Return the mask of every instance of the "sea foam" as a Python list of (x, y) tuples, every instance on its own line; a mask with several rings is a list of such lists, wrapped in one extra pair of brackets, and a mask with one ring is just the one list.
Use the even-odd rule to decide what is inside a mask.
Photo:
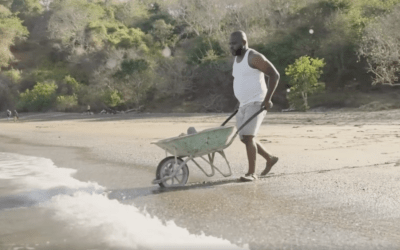
[(105, 193), (106, 188), (101, 186), (96, 183), (79, 181), (71, 176), (77, 170), (56, 167), (50, 159), (6, 153), (0, 153), (0, 180), (7, 180), (16, 195), (37, 201), (31, 204), (50, 210), (54, 220), (65, 222), (71, 229), (86, 237), (95, 238), (99, 244), (118, 249), (248, 249), (248, 245), (240, 247), (231, 243), (227, 240), (203, 234), (199, 235), (191, 234), (187, 229), (177, 226), (172, 220), (164, 223), (158, 218), (140, 210), (133, 205), (122, 204), (115, 200), (110, 200)]

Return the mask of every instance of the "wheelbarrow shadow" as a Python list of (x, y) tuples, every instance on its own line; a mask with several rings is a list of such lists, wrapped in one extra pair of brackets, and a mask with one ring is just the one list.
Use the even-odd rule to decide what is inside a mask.
[[(222, 185), (237, 184), (244, 184), (247, 182), (243, 182), (237, 178), (226, 178), (222, 180), (214, 180), (205, 182), (190, 183), (183, 186), (172, 187), (164, 188), (158, 186), (135, 188), (128, 189), (108, 190), (108, 199), (127, 200), (131, 200), (136, 198), (141, 197), (152, 195), (156, 195), (164, 193), (181, 191), (199, 189), (207, 189)], [(268, 178), (267, 176), (262, 178)]]
[[(223, 185), (236, 184), (251, 184), (248, 182), (243, 182), (238, 179), (240, 178), (224, 178), (226, 179), (204, 182), (190, 183), (184, 186), (178, 187), (174, 187), (162, 188), (157, 186), (138, 188), (115, 190), (108, 190), (108, 198), (112, 199), (123, 200), (128, 200), (150, 195), (156, 195), (169, 192), (183, 191), (187, 190), (198, 189), (204, 189), (213, 188), (217, 186)], [(311, 171), (288, 173), (283, 173), (277, 174), (271, 173), (265, 176), (259, 176), (259, 181), (265, 180), (269, 178), (275, 178), (285, 176), (301, 175), (312, 174), (323, 174), (331, 172), (340, 171), (347, 169), (367, 168), (374, 167), (385, 167), (391, 165), (398, 166), (399, 161), (394, 161), (392, 162), (374, 163), (374, 164), (358, 166), (345, 166), (340, 168), (315, 170)], [(258, 181), (253, 183), (259, 183)]]

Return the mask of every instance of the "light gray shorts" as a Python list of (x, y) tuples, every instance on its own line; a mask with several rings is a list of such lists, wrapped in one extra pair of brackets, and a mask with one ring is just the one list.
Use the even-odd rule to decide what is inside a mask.
[[(260, 110), (262, 102), (253, 102), (240, 107), (236, 115), (236, 123), (237, 129), (253, 115), (258, 111)], [(239, 132), (240, 139), (243, 139), (243, 135), (251, 135), (256, 136), (264, 118), (267, 112), (265, 109), (264, 111), (254, 118), (243, 128), (239, 131)]]

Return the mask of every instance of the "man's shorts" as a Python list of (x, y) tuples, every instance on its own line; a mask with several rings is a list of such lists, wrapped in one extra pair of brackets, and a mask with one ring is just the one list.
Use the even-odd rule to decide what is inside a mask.
[[(238, 129), (243, 124), (253, 115), (258, 111), (260, 110), (262, 102), (253, 102), (240, 107), (236, 115), (236, 125)], [(243, 135), (251, 135), (256, 136), (263, 120), (267, 112), (265, 109), (263, 112), (262, 112), (251, 120), (246, 126), (239, 131), (240, 140), (241, 139), (243, 139)]]

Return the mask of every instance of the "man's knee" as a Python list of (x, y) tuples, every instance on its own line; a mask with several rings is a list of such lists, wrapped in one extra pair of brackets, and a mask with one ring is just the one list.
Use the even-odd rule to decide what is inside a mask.
[(254, 137), (255, 136), (249, 135), (243, 135), (241, 139), (242, 142), (246, 144), (251, 143), (253, 143)]

